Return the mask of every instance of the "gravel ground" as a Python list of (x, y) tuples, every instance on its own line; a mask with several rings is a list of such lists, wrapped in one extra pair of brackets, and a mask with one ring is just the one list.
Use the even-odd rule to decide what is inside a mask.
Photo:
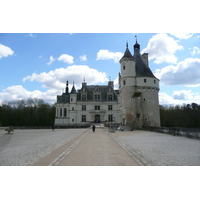
[(6, 134), (4, 130), (0, 130), (0, 166), (19, 166), (30, 165), (36, 162), (41, 158), (47, 155), (56, 149), (86, 130), (87, 129), (61, 129), (53, 131), (48, 129), (30, 130), (24, 130), (16, 129), (12, 134)]
[[(118, 131), (115, 133), (109, 133), (112, 137), (136, 158), (142, 165), (161, 166), (200, 166), (200, 141), (192, 139), (181, 137), (172, 136), (170, 135), (144, 131), (140, 131), (124, 132)], [(40, 129), (42, 130), (15, 130), (14, 133), (6, 134), (4, 130), (0, 130), (0, 166), (19, 166), (30, 165), (36, 162), (56, 149), (86, 130), (86, 129), (58, 129), (54, 131), (50, 130)]]
[(136, 157), (143, 165), (160, 166), (200, 166), (200, 141), (192, 139), (181, 137), (177, 137), (169, 135), (152, 132), (142, 131), (134, 131), (130, 132), (117, 132), (111, 134), (113, 138), (117, 141)]

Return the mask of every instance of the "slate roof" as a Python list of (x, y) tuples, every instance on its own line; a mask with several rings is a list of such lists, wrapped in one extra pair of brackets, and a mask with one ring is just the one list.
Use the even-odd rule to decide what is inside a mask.
[(74, 84), (71, 91), (72, 94), (76, 94), (76, 90)]
[(70, 101), (70, 94), (68, 93), (64, 93), (61, 95), (57, 95), (57, 103), (69, 103)]
[[(87, 100), (92, 101), (107, 101), (107, 93), (109, 90), (110, 87), (111, 89), (111, 90), (113, 93), (113, 100), (117, 100), (117, 96), (119, 93), (119, 91), (118, 90), (114, 90), (113, 87), (106, 85), (97, 85), (99, 86), (93, 85), (87, 85), (85, 86), (85, 90), (87, 93)], [(99, 100), (95, 100), (93, 98), (93, 91), (94, 91), (96, 87), (98, 87), (101, 94), (101, 99)], [(82, 89), (80, 89), (79, 91), (78, 89), (77, 100), (81, 101), (81, 93)]]
[(136, 60), (136, 76), (139, 77), (151, 77), (156, 78), (149, 67), (147, 65), (144, 61), (140, 53), (140, 48), (139, 44), (136, 43), (134, 46), (134, 55), (133, 55)]
[[(113, 101), (117, 101), (117, 97), (119, 93), (119, 90), (113, 90), (115, 89), (111, 86), (107, 85), (85, 85), (84, 87), (87, 94), (87, 101), (108, 101), (107, 98), (107, 93), (109, 92), (109, 88), (110, 90), (113, 94)], [(82, 101), (81, 97), (81, 93), (83, 89), (84, 88), (82, 88), (76, 92), (76, 90), (74, 86), (73, 85), (71, 92), (72, 93), (64, 93), (61, 95), (57, 95), (57, 103), (70, 103), (70, 94), (77, 94), (77, 101)], [(94, 92), (96, 87), (98, 87), (101, 94), (101, 99), (99, 100), (94, 100), (93, 97), (93, 92)]]
[(130, 52), (128, 47), (128, 43), (127, 43), (125, 52), (122, 58), (126, 58), (124, 57), (129, 58), (133, 58), (134, 60), (134, 58)]

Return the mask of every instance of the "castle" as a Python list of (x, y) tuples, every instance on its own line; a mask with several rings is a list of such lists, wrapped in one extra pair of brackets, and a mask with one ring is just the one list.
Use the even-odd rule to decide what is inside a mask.
[(118, 79), (119, 83), (119, 89), (115, 91), (113, 81), (109, 81), (107, 85), (87, 85), (84, 79), (82, 84), (82, 88), (76, 91), (74, 84), (70, 93), (67, 80), (66, 84), (65, 92), (61, 95), (57, 95), (55, 126), (78, 127), (86, 126), (92, 123), (113, 123), (125, 125), (129, 125), (136, 128), (141, 128), (144, 126), (151, 126), (160, 127), (160, 119), (158, 95), (159, 89), (159, 79), (156, 78), (149, 67), (148, 57), (148, 53), (140, 54), (140, 46), (137, 41), (134, 46), (134, 54), (132, 55), (129, 50), (127, 42), (125, 52), (123, 56), (120, 60), (120, 71)]

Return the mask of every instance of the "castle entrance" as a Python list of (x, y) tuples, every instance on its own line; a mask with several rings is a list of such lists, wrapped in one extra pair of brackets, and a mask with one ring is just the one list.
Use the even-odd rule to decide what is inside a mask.
[(96, 123), (100, 123), (100, 115), (95, 115), (95, 119), (94, 122)]

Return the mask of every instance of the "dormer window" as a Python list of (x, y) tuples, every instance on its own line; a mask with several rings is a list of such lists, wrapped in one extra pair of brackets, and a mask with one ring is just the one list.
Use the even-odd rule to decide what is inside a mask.
[(100, 94), (95, 94), (94, 97), (95, 100), (100, 100)]
[(86, 98), (86, 94), (82, 94), (81, 97), (82, 100), (84, 101), (88, 100)]
[(96, 100), (100, 100), (101, 98), (101, 93), (99, 87), (95, 87), (95, 89), (93, 95), (93, 99)]
[(99, 87), (96, 87), (95, 90), (95, 92), (100, 92)]
[(113, 95), (112, 94), (108, 94), (108, 100), (113, 100)]

